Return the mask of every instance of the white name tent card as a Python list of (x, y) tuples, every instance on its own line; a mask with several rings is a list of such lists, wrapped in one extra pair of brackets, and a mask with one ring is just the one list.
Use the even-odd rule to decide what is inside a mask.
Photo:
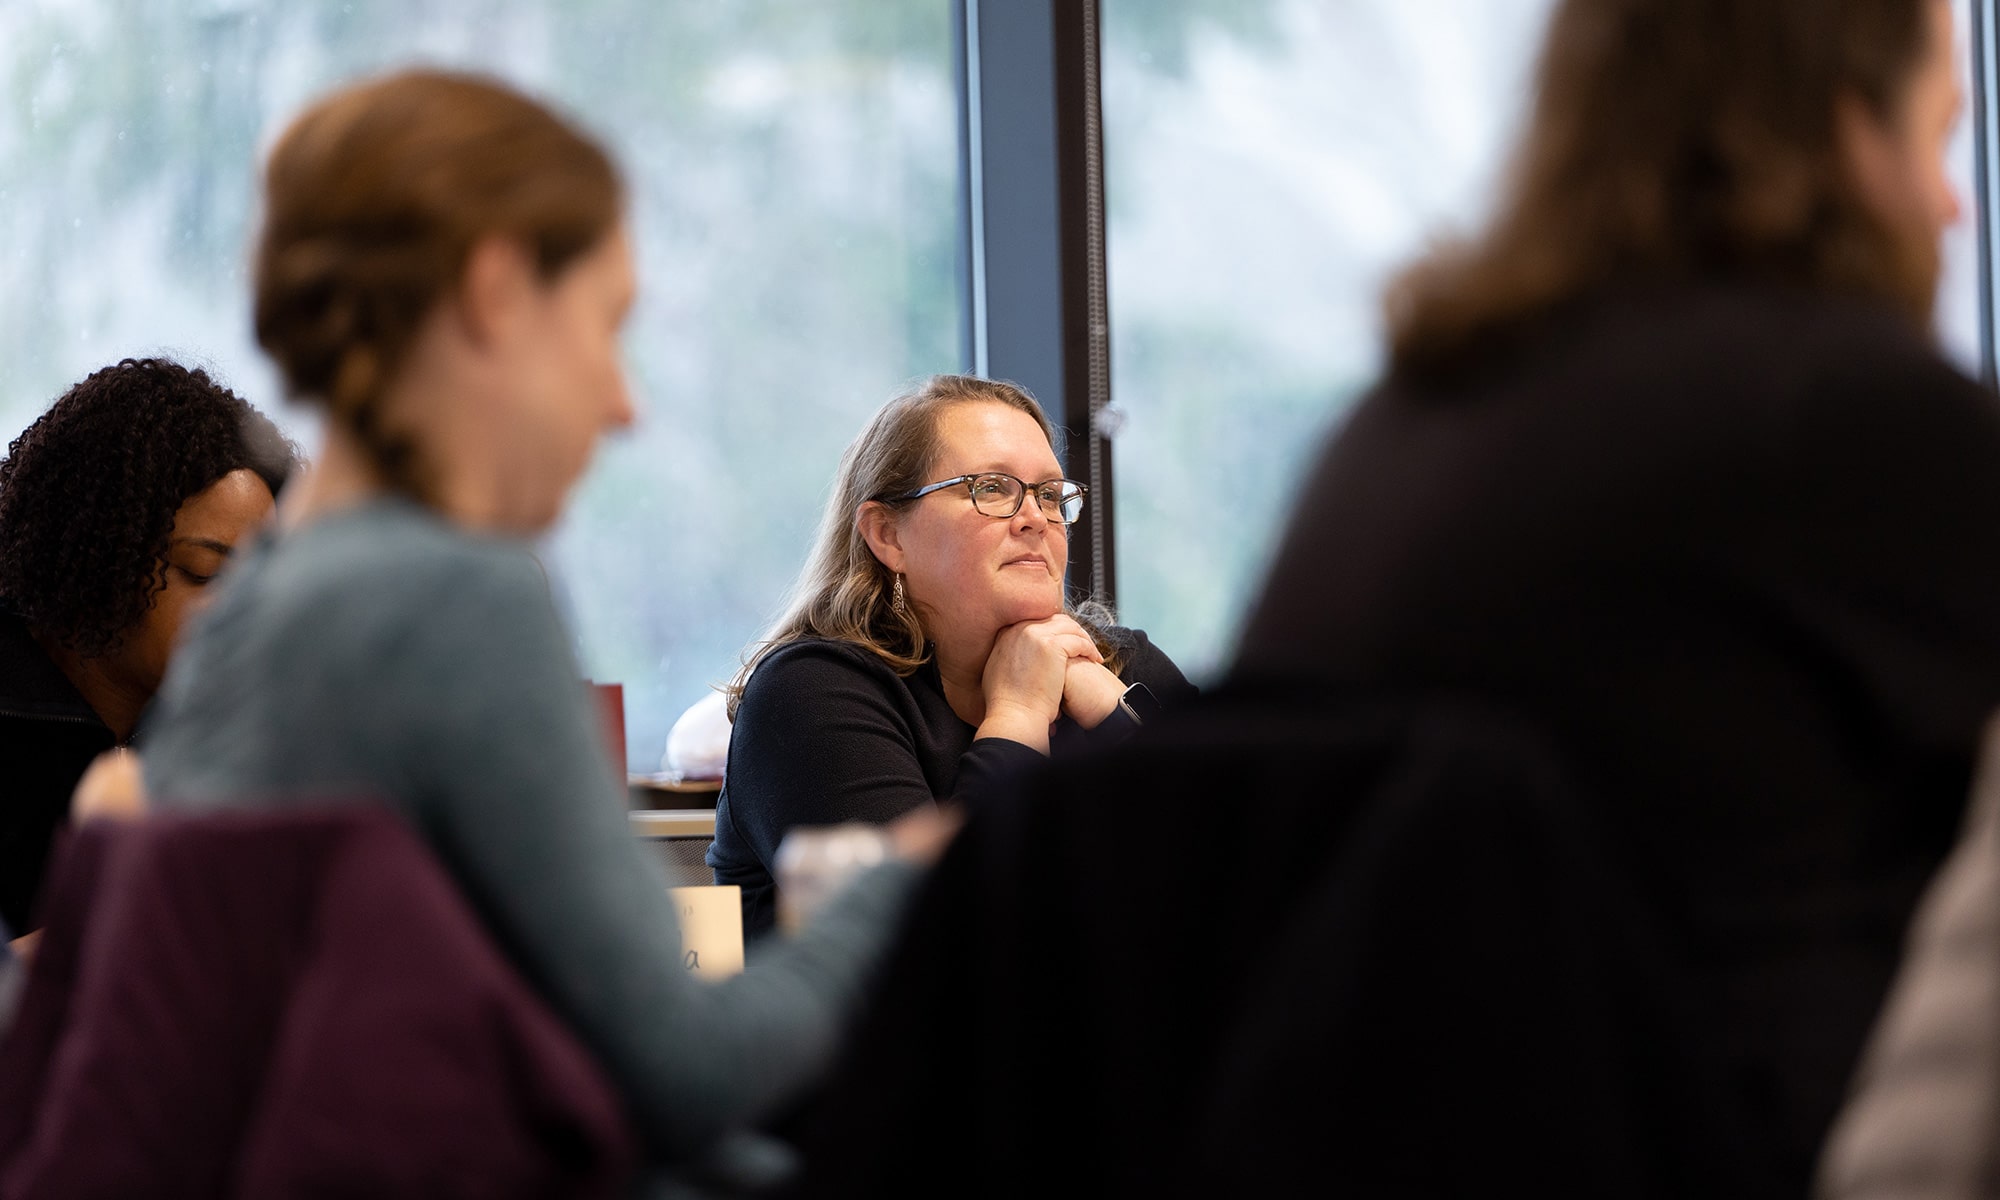
[(683, 949), (682, 963), (690, 974), (711, 980), (725, 978), (740, 973), (745, 963), (740, 888), (734, 885), (721, 886), (689, 886), (669, 888), (680, 926)]

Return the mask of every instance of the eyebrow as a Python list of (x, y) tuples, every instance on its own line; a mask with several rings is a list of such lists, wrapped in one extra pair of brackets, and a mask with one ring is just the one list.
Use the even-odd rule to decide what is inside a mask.
[(1027, 483), (1038, 483), (1053, 482), (1065, 478), (1061, 466), (1057, 466), (1057, 474), (1038, 480), (1019, 476), (1005, 466), (996, 464), (973, 469), (964, 473), (974, 475), (995, 473), (1013, 475)]
[(190, 545), (207, 549), (224, 556), (229, 556), (233, 554), (233, 546), (215, 539), (200, 537), (178, 537), (172, 539), (171, 544), (176, 545)]

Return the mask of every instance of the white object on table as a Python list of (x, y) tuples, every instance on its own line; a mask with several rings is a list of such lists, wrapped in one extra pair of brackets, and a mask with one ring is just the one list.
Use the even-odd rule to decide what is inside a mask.
[(668, 735), (661, 764), (663, 771), (673, 778), (687, 780), (723, 778), (732, 727), (727, 716), (725, 697), (720, 692), (710, 692), (686, 710), (672, 727)]

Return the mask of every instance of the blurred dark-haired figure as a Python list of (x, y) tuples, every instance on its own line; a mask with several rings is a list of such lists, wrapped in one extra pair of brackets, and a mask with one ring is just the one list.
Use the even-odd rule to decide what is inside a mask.
[(2000, 408), (1936, 354), (1928, 330), (1942, 230), (1960, 216), (1942, 154), (1963, 102), (1953, 69), (1953, 13), (1946, 0), (1565, 0), (1552, 16), (1532, 118), (1492, 225), (1477, 239), (1436, 249), (1389, 291), (1390, 365), (1313, 473), (1240, 646), (1239, 680), (1296, 679), (1364, 694), (1455, 695), (1497, 705), (1546, 729), (1602, 816), (1627, 872), (1680, 947), (1688, 1010), (1719, 1061), (1749, 1144), (1769, 1147), (1789, 1191), (1800, 1193), (1897, 957), (1904, 921), (1959, 825), (1983, 718), (2000, 703)]
[(203, 371), (159, 359), (125, 360), (77, 383), (13, 442), (0, 470), (0, 765), (0, 918), (17, 933), (32, 929), (31, 913), (52, 835), (68, 814), (72, 790), (96, 754), (127, 743), (162, 679), (176, 634), (243, 537), (264, 520), (296, 462), (294, 448), (268, 419)]

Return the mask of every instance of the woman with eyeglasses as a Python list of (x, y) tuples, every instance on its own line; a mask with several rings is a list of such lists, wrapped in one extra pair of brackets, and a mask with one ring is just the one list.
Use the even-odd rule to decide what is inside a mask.
[(881, 409), (846, 452), (809, 561), (785, 611), (727, 691), (734, 728), (710, 861), (718, 882), (742, 887), (746, 935), (775, 924), (774, 864), (780, 840), (794, 827), (884, 821), (951, 797), (977, 795), (994, 781), (1068, 743), (1115, 738), (1194, 692), (1175, 665), (1140, 632), (1115, 627), (1099, 605), (1065, 603), (1068, 526), (1082, 517), (1088, 489), (1062, 477), (1051, 425), (1034, 399), (1008, 383), (950, 375), (930, 378)]

